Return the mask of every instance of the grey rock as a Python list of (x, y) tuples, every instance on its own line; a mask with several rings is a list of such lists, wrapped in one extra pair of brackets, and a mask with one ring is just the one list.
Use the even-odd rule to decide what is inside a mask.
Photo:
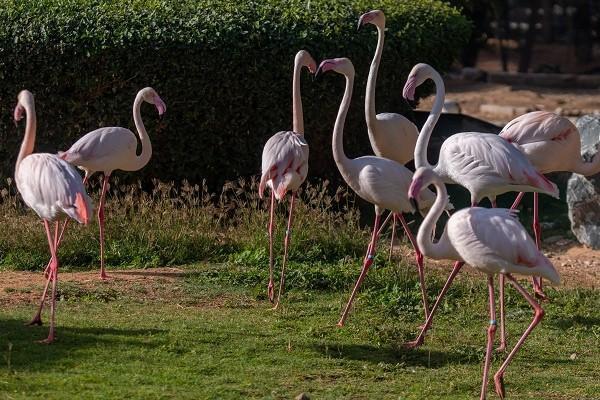
[[(567, 194), (568, 214), (571, 224), (571, 229), (579, 242), (595, 249), (600, 249), (600, 174), (588, 177), (576, 174), (573, 174), (569, 180), (567, 186)], [(600, 147), (600, 116), (585, 115), (577, 120), (576, 125), (580, 133), (582, 146), (581, 153), (585, 160), (589, 161), (597, 152)]]

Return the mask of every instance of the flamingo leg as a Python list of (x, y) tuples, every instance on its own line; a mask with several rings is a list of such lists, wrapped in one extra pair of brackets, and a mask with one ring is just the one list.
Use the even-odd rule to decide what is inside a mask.
[(487, 341), (486, 354), (484, 364), (480, 400), (486, 400), (487, 385), (489, 372), (491, 361), (492, 350), (496, 328), (495, 304), (494, 297), (494, 283), (493, 276), (489, 275), (488, 278), (489, 304), (490, 319), (487, 334)]
[(373, 262), (375, 254), (376, 245), (378, 237), (378, 231), (380, 220), (380, 214), (376, 214), (375, 219), (372, 236), (371, 242), (368, 248), (367, 254), (365, 258), (361, 272), (356, 282), (350, 297), (346, 306), (337, 325), (337, 326), (342, 327), (344, 324), (354, 299), (369, 269)]
[[(534, 215), (533, 228), (536, 244), (539, 251), (541, 248), (541, 227), (539, 221), (539, 194), (534, 192)], [(532, 277), (533, 286), (534, 290), (534, 294), (538, 299), (543, 300), (547, 300), (548, 298), (545, 294), (542, 289), (542, 277)]]
[(393, 252), (393, 247), (396, 234), (396, 221), (397, 217), (395, 213), (391, 212), (392, 216), (392, 233), (390, 243), (389, 254), (388, 261), (391, 261)]
[(499, 286), (500, 308), (500, 344), (496, 351), (500, 352), (504, 352), (506, 349), (506, 341), (505, 318), (505, 300), (504, 302), (505, 294), (505, 278), (504, 274), (499, 274)]
[(464, 264), (464, 262), (456, 261), (450, 274), (448, 278), (429, 313), (428, 317), (417, 338), (413, 341), (405, 343), (404, 346), (405, 348), (412, 349), (416, 348), (420, 346), (424, 343), (424, 339), (426, 332), (430, 329), (432, 322), (433, 317), (436, 311), (440, 304), (442, 299), (450, 286), (455, 277), (458, 273)]
[(419, 280), (422, 294), (422, 298), (425, 316), (425, 320), (427, 320), (429, 313), (429, 308), (426, 288), (424, 274), (424, 258), (412, 233), (402, 214), (396, 214), (395, 216), (401, 223), (404, 229), (406, 234), (410, 241), (414, 249), (417, 265)]
[(47, 236), (49, 246), (52, 258), (50, 276), (49, 280), (52, 280), (52, 290), (51, 311), (51, 315), (49, 333), (46, 339), (40, 342), (49, 344), (53, 342), (55, 338), (55, 321), (56, 299), (57, 276), (58, 268), (58, 260), (56, 252), (56, 246), (58, 242), (58, 230), (59, 228), (58, 221), (56, 222), (54, 239), (52, 236), (48, 221), (44, 219), (44, 224)]
[(296, 194), (292, 191), (291, 195), (288, 222), (287, 228), (284, 241), (284, 251), (280, 281), (277, 299), (273, 308), (273, 309), (277, 309), (280, 299), (282, 293), (284, 289), (285, 279), (285, 271), (286, 263), (288, 252), (289, 243), (291, 239), (293, 216), (294, 202)]
[(524, 192), (520, 192), (513, 203), (513, 204), (511, 207), (511, 209), (516, 209), (519, 205), (525, 193)]
[(270, 211), (270, 215), (268, 231), (269, 239), (269, 274), (268, 291), (268, 295), (269, 301), (274, 302), (274, 294), (273, 271), (274, 264), (273, 245), (274, 219), (275, 198), (273, 188), (271, 191)]
[[(35, 325), (41, 326), (43, 323), (41, 318), (41, 314), (43, 309), (44, 303), (47, 293), (52, 277), (51, 271), (49, 271), (46, 276), (46, 282), (41, 298), (37, 313), (34, 316), (26, 325), (32, 326)], [(52, 258), (48, 265), (48, 270), (52, 264)]]
[(110, 173), (106, 174), (105, 172), (98, 210), (98, 215), (100, 238), (100, 260), (101, 264), (100, 271), (100, 278), (105, 280), (108, 276), (106, 275), (104, 263), (104, 221), (105, 223), (104, 209), (106, 192), (108, 188), (108, 182), (110, 178)]
[(498, 395), (501, 399), (504, 399), (505, 391), (503, 377), (505, 371), (508, 365), (516, 353), (520, 348), (533, 329), (537, 326), (544, 316), (544, 311), (534, 299), (517, 281), (511, 274), (506, 274), (507, 279), (509, 279), (511, 283), (523, 297), (527, 300), (534, 310), (534, 318), (506, 359), (494, 376), (495, 389)]

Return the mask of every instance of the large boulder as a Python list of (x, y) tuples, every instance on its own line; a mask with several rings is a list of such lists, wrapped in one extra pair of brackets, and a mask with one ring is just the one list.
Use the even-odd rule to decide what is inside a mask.
[[(572, 231), (577, 238), (579, 242), (595, 249), (600, 249), (600, 174), (587, 177), (577, 174), (572, 174), (567, 186), (567, 195), (568, 213), (571, 224)], [(577, 120), (576, 125), (580, 133), (582, 145), (581, 152), (583, 157), (588, 161), (597, 153), (600, 146), (600, 116), (586, 115)]]

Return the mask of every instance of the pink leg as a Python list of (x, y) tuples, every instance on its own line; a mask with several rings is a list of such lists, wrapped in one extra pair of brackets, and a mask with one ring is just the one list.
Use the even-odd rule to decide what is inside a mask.
[(506, 276), (517, 290), (530, 304), (534, 310), (534, 317), (531, 323), (525, 331), (515, 346), (509, 354), (495, 375), (494, 380), (496, 391), (500, 398), (504, 399), (505, 393), (503, 378), (504, 372), (514, 356), (531, 332), (544, 316), (544, 311), (534, 299), (523, 288), (511, 274), (506, 274)]
[(105, 198), (106, 192), (108, 188), (108, 182), (110, 178), (110, 173), (104, 175), (102, 190), (100, 198), (99, 206), (98, 211), (98, 216), (100, 236), (100, 260), (101, 264), (100, 271), (100, 278), (105, 279), (108, 277), (105, 271), (104, 260), (104, 224), (105, 220), (104, 213)]
[(271, 190), (270, 215), (269, 226), (268, 230), (269, 238), (269, 274), (268, 291), (268, 295), (269, 301), (274, 302), (274, 294), (273, 271), (274, 264), (273, 245), (274, 221), (274, 215), (275, 201), (274, 192), (275, 191)]
[(362, 283), (371, 265), (372, 265), (375, 254), (376, 245), (378, 237), (378, 231), (380, 220), (380, 214), (376, 214), (371, 242), (368, 248), (367, 254), (365, 258), (361, 272), (356, 282), (350, 297), (346, 306), (337, 325), (341, 328), (344, 324), (346, 319), (353, 301), (356, 295), (358, 290)]
[(520, 192), (513, 203), (513, 204), (511, 207), (511, 209), (516, 209), (519, 205), (525, 193), (524, 192)]
[(417, 338), (413, 341), (405, 343), (404, 347), (407, 348), (412, 349), (416, 348), (420, 346), (424, 343), (424, 336), (431, 326), (432, 319), (441, 301), (451, 284), (453, 280), (460, 270), (465, 263), (457, 261), (454, 265), (453, 269), (440, 293), (437, 298), (436, 301), (430, 311), (427, 319)]
[(391, 236), (389, 254), (388, 261), (391, 261), (393, 252), (393, 248), (396, 232), (396, 216), (394, 213), (390, 212), (392, 215), (392, 234)]
[(505, 278), (504, 274), (499, 274), (499, 286), (500, 308), (500, 344), (496, 351), (500, 352), (504, 352), (506, 349), (506, 344), (507, 344), (506, 340), (505, 319), (505, 300), (504, 302), (505, 294)]
[(494, 289), (493, 276), (489, 276), (488, 279), (489, 303), (489, 307), (490, 317), (487, 338), (486, 356), (485, 357), (482, 383), (480, 400), (486, 400), (487, 384), (488, 378), (491, 361), (492, 350), (496, 328), (495, 306), (494, 295)]
[[(47, 279), (41, 298), (40, 304), (37, 312), (31, 320), (27, 325), (31, 326), (36, 325), (41, 326), (43, 323), (41, 318), (41, 314), (43, 309), (44, 303), (50, 283), (52, 279), (52, 274), (50, 270), (47, 275)], [(48, 268), (51, 268), (52, 264), (52, 258), (49, 264), (48, 263)]]
[(44, 220), (45, 227), (49, 246), (52, 258), (51, 271), (50, 271), (52, 283), (51, 315), (49, 333), (47, 338), (40, 342), (49, 344), (53, 342), (55, 338), (55, 321), (56, 299), (57, 271), (58, 273), (58, 260), (56, 252), (56, 245), (58, 241), (58, 220), (56, 223), (54, 240), (51, 236), (48, 220)]
[(417, 265), (419, 279), (422, 295), (423, 307), (424, 305), (425, 320), (427, 320), (429, 313), (429, 308), (424, 276), (423, 254), (420, 251), (415, 239), (402, 214), (394, 215), (401, 223), (414, 249)]
[[(535, 239), (538, 250), (542, 249), (541, 248), (541, 227), (539, 221), (539, 193), (534, 193), (534, 218), (533, 227)], [(538, 299), (543, 300), (548, 300), (548, 298), (542, 289), (542, 277), (532, 277), (533, 286), (534, 290), (534, 294)]]
[(291, 193), (290, 206), (287, 228), (284, 241), (284, 253), (282, 262), (282, 266), (280, 282), (277, 299), (273, 308), (273, 309), (277, 309), (284, 286), (285, 280), (285, 271), (286, 261), (288, 253), (288, 248), (291, 237), (291, 232), (293, 220), (293, 211), (294, 207), (295, 193)]

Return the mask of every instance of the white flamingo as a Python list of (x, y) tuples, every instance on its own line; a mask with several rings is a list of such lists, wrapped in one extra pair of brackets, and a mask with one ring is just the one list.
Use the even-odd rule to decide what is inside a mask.
[[(100, 276), (103, 280), (107, 277), (104, 264), (104, 211), (105, 197), (111, 175), (114, 170), (137, 171), (144, 167), (150, 160), (152, 153), (152, 146), (141, 117), (141, 104), (145, 102), (155, 105), (160, 116), (166, 111), (166, 105), (154, 89), (147, 87), (138, 92), (133, 104), (133, 113), (134, 121), (142, 146), (141, 154), (137, 155), (137, 148), (138, 142), (135, 134), (130, 129), (119, 127), (104, 127), (88, 133), (75, 142), (67, 151), (58, 153), (59, 157), (85, 171), (84, 184), (97, 171), (102, 171), (104, 176), (98, 211), (98, 215), (100, 239)], [(62, 237), (62, 232), (59, 238), (59, 244)], [(66, 228), (66, 220), (62, 230)]]
[[(50, 282), (52, 283), (51, 319), (48, 337), (41, 342), (48, 343), (54, 342), (55, 337), (55, 324), (56, 292), (59, 262), (57, 254), (59, 222), (60, 218), (72, 218), (83, 224), (87, 224), (92, 208), (90, 200), (86, 193), (81, 177), (73, 167), (53, 154), (43, 153), (33, 153), (36, 133), (36, 115), (33, 95), (28, 90), (24, 90), (19, 93), (14, 115), (15, 122), (20, 121), (26, 113), (26, 126), (24, 138), (17, 158), (15, 170), (15, 179), (17, 187), (25, 203), (43, 220), (51, 256), (50, 269), (38, 311), (31, 321), (31, 325), (41, 325), (41, 313)], [(50, 221), (55, 221), (55, 230), (53, 236), (48, 225)]]
[[(415, 250), (418, 263), (418, 269), (425, 315), (428, 316), (428, 305), (423, 272), (423, 257), (402, 215), (404, 213), (414, 213), (417, 209), (408, 201), (407, 192), (413, 174), (405, 166), (387, 158), (372, 156), (367, 156), (351, 159), (345, 155), (343, 147), (343, 133), (345, 120), (351, 100), (355, 73), (353, 65), (348, 58), (337, 58), (322, 61), (316, 74), (332, 70), (346, 77), (346, 88), (335, 123), (333, 134), (332, 145), (334, 158), (341, 175), (349, 186), (362, 198), (375, 205), (375, 219), (372, 237), (363, 264), (360, 275), (354, 287), (349, 300), (337, 325), (343, 326), (353, 301), (374, 259), (381, 213), (385, 210), (390, 210), (401, 221), (408, 236)], [(435, 196), (432, 191), (424, 190), (420, 195), (421, 206), (428, 207), (433, 203)]]
[[(427, 159), (427, 146), (434, 127), (442, 111), (445, 93), (444, 83), (439, 73), (429, 65), (421, 63), (414, 66), (404, 87), (403, 96), (409, 100), (414, 100), (415, 89), (428, 79), (432, 79), (436, 87), (436, 96), (431, 112), (420, 132), (415, 150), (415, 167), (431, 167), (445, 183), (455, 183), (464, 187), (471, 193), (471, 206), (476, 206), (483, 198), (489, 198), (495, 208), (496, 196), (510, 191), (529, 192), (540, 192), (558, 198), (558, 188), (534, 167), (523, 153), (502, 138), (494, 134), (473, 132), (456, 133), (445, 140), (440, 149), (438, 164), (431, 166)], [(457, 261), (441, 293), (431, 310), (431, 314), (435, 313), (443, 296), (464, 263)], [(413, 343), (421, 344), (428, 326), (426, 323), (419, 335), (420, 340)], [(503, 336), (500, 349), (505, 341)], [(500, 310), (503, 319), (504, 310)]]
[[(447, 193), (441, 177), (432, 168), (422, 167), (415, 172), (409, 191), (409, 198), (417, 199), (420, 192), (433, 183), (437, 192), (436, 200), (420, 227), (417, 236), (417, 242), (425, 255), (433, 259), (452, 259), (468, 263), (473, 267), (488, 275), (490, 324), (488, 330), (486, 353), (480, 398), (485, 400), (492, 348), (496, 326), (493, 279), (493, 274), (504, 274), (523, 297), (530, 303), (535, 313), (533, 320), (494, 376), (495, 388), (499, 397), (504, 398), (505, 393), (503, 376), (508, 365), (531, 332), (543, 317), (544, 311), (513, 277), (513, 273), (541, 276), (556, 284), (560, 281), (559, 274), (548, 259), (538, 250), (533, 240), (516, 218), (516, 211), (507, 209), (472, 207), (455, 212), (450, 218), (440, 239), (435, 244), (430, 236), (447, 202)], [(431, 324), (432, 312), (427, 320), (426, 325)]]
[(262, 173), (259, 188), (259, 197), (263, 198), (264, 190), (267, 186), (271, 189), (270, 216), (268, 231), (269, 235), (269, 272), (268, 295), (270, 301), (274, 302), (273, 265), (274, 267), (273, 243), (275, 199), (281, 201), (287, 192), (291, 192), (289, 215), (287, 228), (284, 241), (284, 251), (278, 296), (274, 308), (277, 308), (283, 291), (285, 270), (288, 248), (290, 242), (294, 203), (297, 191), (307, 177), (308, 167), (309, 148), (304, 136), (304, 126), (302, 104), (300, 90), (300, 76), (302, 68), (306, 66), (312, 74), (316, 69), (316, 63), (310, 54), (305, 50), (301, 50), (295, 55), (293, 78), (293, 131), (281, 131), (272, 136), (265, 144), (262, 155)]
[[(365, 104), (365, 115), (370, 143), (376, 156), (390, 159), (404, 165), (412, 160), (414, 156), (414, 150), (419, 132), (417, 128), (412, 122), (402, 115), (397, 113), (382, 113), (376, 114), (376, 86), (378, 71), (380, 65), (384, 43), (385, 31), (385, 16), (382, 10), (374, 10), (361, 15), (358, 22), (358, 28), (369, 23), (377, 27), (378, 39), (374, 56), (370, 66), (366, 89)], [(391, 212), (382, 225), (381, 230), (386, 224), (388, 219), (392, 218), (392, 234), (390, 246), (390, 259), (394, 240), (396, 224), (396, 219)]]

